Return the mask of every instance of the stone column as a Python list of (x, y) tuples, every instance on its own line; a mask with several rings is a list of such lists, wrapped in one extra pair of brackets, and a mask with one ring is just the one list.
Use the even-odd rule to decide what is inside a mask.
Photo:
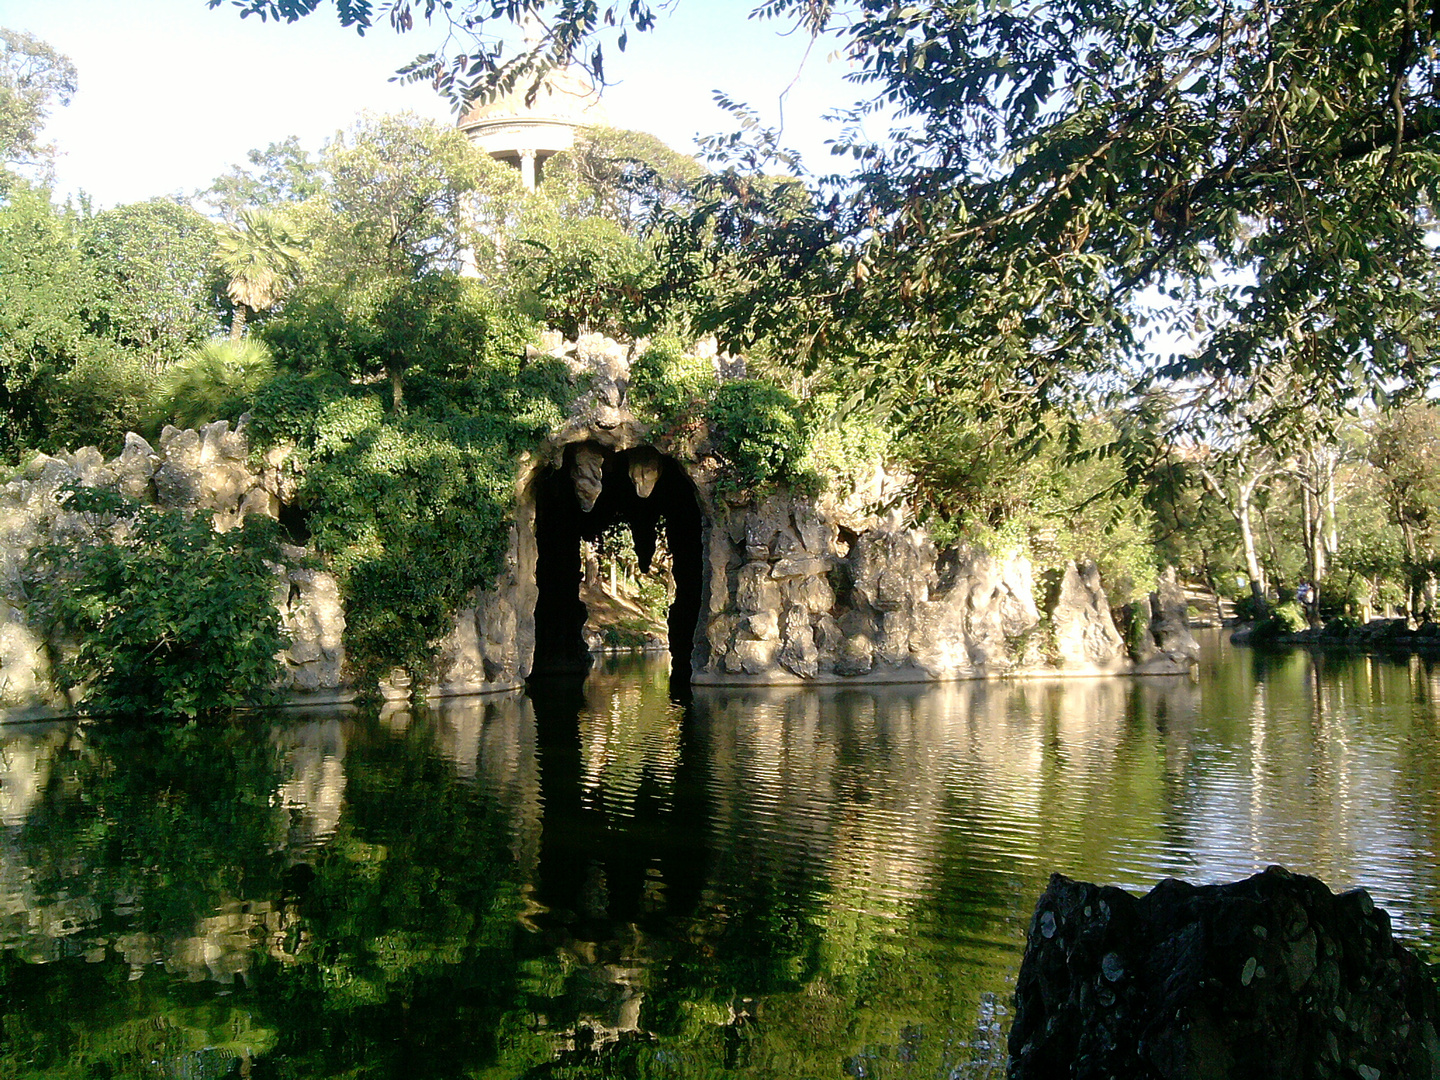
[(525, 149), (520, 151), (522, 178), (525, 190), (534, 190), (537, 185), (537, 152), (532, 149)]

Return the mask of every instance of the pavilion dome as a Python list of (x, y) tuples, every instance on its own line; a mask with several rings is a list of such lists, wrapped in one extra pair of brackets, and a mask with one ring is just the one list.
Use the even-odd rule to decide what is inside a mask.
[(608, 126), (608, 117), (595, 88), (581, 76), (566, 68), (548, 72), (536, 89), (532, 100), (526, 101), (532, 83), (525, 82), (492, 100), (474, 105), (461, 116), (458, 126), (474, 145), (494, 158), (516, 165), (525, 173), (527, 186), (533, 186), (541, 163), (555, 153), (573, 149), (577, 129), (589, 126)]

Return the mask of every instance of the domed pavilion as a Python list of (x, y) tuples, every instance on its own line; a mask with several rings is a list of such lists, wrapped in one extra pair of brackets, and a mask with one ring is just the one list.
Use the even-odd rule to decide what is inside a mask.
[(497, 160), (508, 162), (521, 170), (525, 187), (535, 189), (544, 161), (556, 153), (573, 149), (577, 128), (608, 125), (608, 119), (595, 88), (582, 77), (564, 68), (548, 72), (528, 101), (531, 84), (527, 81), (492, 101), (472, 106), (460, 119), (458, 127), (476, 146)]

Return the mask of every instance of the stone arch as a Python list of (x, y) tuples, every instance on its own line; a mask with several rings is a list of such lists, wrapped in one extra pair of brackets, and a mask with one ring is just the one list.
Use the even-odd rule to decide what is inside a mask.
[(710, 519), (703, 487), (695, 482), (682, 462), (629, 433), (603, 430), (581, 433), (552, 447), (521, 478), (518, 521), (520, 548), (530, 554), (523, 569), (532, 582), (530, 610), (522, 614), (533, 627), (534, 650), (529, 675), (580, 673), (589, 668), (590, 656), (583, 634), (587, 611), (579, 596), (583, 572), (580, 541), (594, 539), (618, 523), (628, 527), (643, 568), (647, 567), (662, 531), (671, 557), (676, 591), (667, 618), (673, 676), (686, 681), (706, 660), (701, 616), (708, 602), (707, 545)]

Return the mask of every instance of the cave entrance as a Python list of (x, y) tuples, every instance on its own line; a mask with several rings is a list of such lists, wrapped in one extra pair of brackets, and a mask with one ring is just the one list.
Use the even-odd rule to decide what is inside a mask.
[(667, 553), (675, 590), (665, 618), (673, 681), (689, 681), (702, 596), (703, 578), (702, 516), (696, 487), (677, 462), (646, 445), (617, 451), (591, 441), (567, 445), (560, 467), (545, 467), (534, 479), (536, 563), (535, 649), (531, 675), (573, 674), (588, 671), (592, 656), (585, 634), (588, 610), (580, 595), (586, 571), (586, 545), (600, 545), (618, 529), (626, 529), (640, 571), (650, 574), (658, 546)]

